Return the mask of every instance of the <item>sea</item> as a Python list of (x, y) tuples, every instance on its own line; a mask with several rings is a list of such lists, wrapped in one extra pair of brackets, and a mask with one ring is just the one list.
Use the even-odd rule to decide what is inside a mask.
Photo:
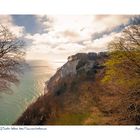
[[(51, 68), (48, 64), (48, 63), (41, 61), (28, 61), (28, 67), (27, 65), (23, 72), (23, 73), (20, 78), (20, 81), (18, 85), (14, 85), (11, 87), (12, 91), (13, 92), (3, 91), (5, 92), (0, 92), (0, 125), (12, 125), (22, 114), (30, 104), (36, 101), (38, 97), (44, 94), (44, 92), (45, 82), (50, 79), (51, 76), (55, 73), (56, 69), (57, 68)], [(60, 63), (57, 65), (61, 65)]]

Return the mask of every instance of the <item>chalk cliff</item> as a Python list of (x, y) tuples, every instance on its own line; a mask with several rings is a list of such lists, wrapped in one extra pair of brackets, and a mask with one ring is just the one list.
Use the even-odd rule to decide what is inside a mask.
[[(75, 75), (79, 75), (83, 70), (83, 72), (88, 74), (88, 72), (93, 71), (93, 72), (97, 70), (96, 69), (101, 67), (103, 66), (100, 66), (101, 61), (102, 61), (107, 57), (107, 53), (105, 52), (101, 52), (97, 54), (98, 53), (91, 52), (89, 53), (79, 53), (75, 55), (70, 56), (69, 58), (68, 56), (68, 60), (66, 64), (65, 64), (60, 68), (58, 70), (55, 74), (50, 80), (46, 82), (46, 85), (44, 91), (45, 94), (50, 93), (50, 91), (54, 90), (54, 88), (52, 87), (57, 86), (55, 85), (64, 78), (68, 76), (69, 77), (71, 77)], [(48, 91), (49, 89), (49, 93)]]
[(103, 63), (110, 57), (105, 52), (97, 53), (92, 52), (90, 53), (79, 53), (75, 55), (68, 57), (67, 63), (57, 70), (57, 72), (47, 82), (44, 90), (45, 94), (37, 99), (37, 101), (30, 105), (25, 111), (22, 115), (14, 124), (19, 125), (78, 125), (82, 124), (83, 125), (99, 125), (103, 124), (110, 125), (117, 124), (121, 125), (130, 124), (140, 124), (140, 115), (138, 115), (140, 110), (140, 103), (137, 103), (137, 108), (135, 103), (137, 96), (129, 98), (128, 93), (124, 92), (123, 94), (119, 94), (117, 90), (118, 87), (115, 87), (111, 85), (107, 85), (102, 83), (102, 79), (104, 75), (106, 68)]

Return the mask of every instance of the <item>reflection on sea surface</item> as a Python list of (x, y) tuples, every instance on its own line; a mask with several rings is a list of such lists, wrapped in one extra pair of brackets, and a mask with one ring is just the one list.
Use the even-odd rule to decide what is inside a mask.
[[(51, 77), (54, 72), (54, 70), (50, 68), (50, 67), (48, 64), (41, 61), (31, 61), (33, 62), (29, 62), (29, 67), (26, 67), (24, 71), (24, 73), (21, 78), (20, 83), (18, 86), (14, 86), (12, 87), (13, 93), (11, 94), (6, 94), (5, 92), (1, 92), (0, 95), (0, 125), (5, 124), (5, 125), (12, 124), (23, 112), (29, 105), (30, 104), (36, 100), (40, 95), (44, 94), (43, 91), (44, 91), (45, 81), (46, 81)], [(11, 92), (6, 92), (9, 93)]]

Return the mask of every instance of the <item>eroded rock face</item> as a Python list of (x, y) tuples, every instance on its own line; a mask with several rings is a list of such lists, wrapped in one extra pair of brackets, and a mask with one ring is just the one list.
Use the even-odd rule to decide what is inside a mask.
[(112, 86), (112, 84), (103, 84), (101, 81), (104, 76), (106, 68), (103, 63), (109, 58), (106, 53), (90, 53), (86, 54), (80, 53), (68, 58), (68, 62), (62, 66), (50, 80), (46, 82), (45, 93), (48, 93), (39, 97), (36, 102), (30, 105), (27, 109), (22, 115), (14, 124), (17, 125), (78, 125), (129, 125), (140, 124), (140, 102), (138, 99), (139, 96), (128, 92), (123, 91), (123, 94), (118, 92), (118, 87)]
[(53, 85), (57, 85), (55, 84), (59, 82), (59, 81), (67, 76), (79, 75), (77, 74), (80, 73), (84, 71), (85, 72), (90, 72), (91, 70), (99, 67), (99, 63), (98, 60), (99, 58), (107, 56), (105, 52), (101, 52), (97, 54), (98, 53), (92, 52), (88, 53), (79, 53), (75, 55), (73, 55), (69, 57), (68, 58), (68, 62), (62, 66), (50, 80), (46, 82), (46, 85), (44, 91), (45, 95), (48, 91), (49, 90), (54, 90), (52, 89)]
[(60, 72), (60, 77), (62, 78), (68, 75), (73, 75), (77, 73), (76, 68), (77, 65), (79, 61), (79, 59), (75, 59), (77, 60), (69, 61), (64, 65), (61, 67)]

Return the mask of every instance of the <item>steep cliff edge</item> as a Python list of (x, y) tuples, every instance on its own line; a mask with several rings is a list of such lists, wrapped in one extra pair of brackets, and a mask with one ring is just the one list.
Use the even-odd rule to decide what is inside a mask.
[(45, 91), (44, 89), (45, 94), (37, 99), (37, 101), (29, 106), (27, 109), (17, 121), (15, 124), (20, 125), (55, 125), (62, 124), (66, 125), (71, 124), (71, 125), (76, 124), (78, 125), (81, 124), (85, 125), (90, 124), (137, 124), (140, 122), (140, 117), (137, 121), (131, 117), (131, 113), (134, 109), (133, 108), (133, 100), (129, 101), (126, 94), (116, 94), (116, 90), (108, 85), (103, 84), (101, 81), (104, 75), (105, 70), (104, 63), (109, 56), (104, 52), (96, 54), (97, 53), (79, 53), (75, 55), (68, 57), (68, 62), (58, 69), (54, 76), (50, 80), (46, 82)]
[(68, 62), (64, 64), (61, 68), (58, 69), (56, 73), (50, 80), (46, 82), (46, 85), (44, 91), (45, 94), (54, 94), (57, 89), (57, 85), (61, 86), (60, 85), (60, 83), (65, 79), (74, 77), (77, 78), (81, 76), (83, 74), (88, 77), (89, 76), (90, 78), (94, 77), (97, 71), (97, 69), (103, 68), (102, 64), (105, 59), (107, 58), (107, 54), (104, 52), (100, 52), (99, 54), (92, 52), (94, 53), (87, 53), (89, 54), (83, 53), (79, 53), (75, 55), (68, 57)]

